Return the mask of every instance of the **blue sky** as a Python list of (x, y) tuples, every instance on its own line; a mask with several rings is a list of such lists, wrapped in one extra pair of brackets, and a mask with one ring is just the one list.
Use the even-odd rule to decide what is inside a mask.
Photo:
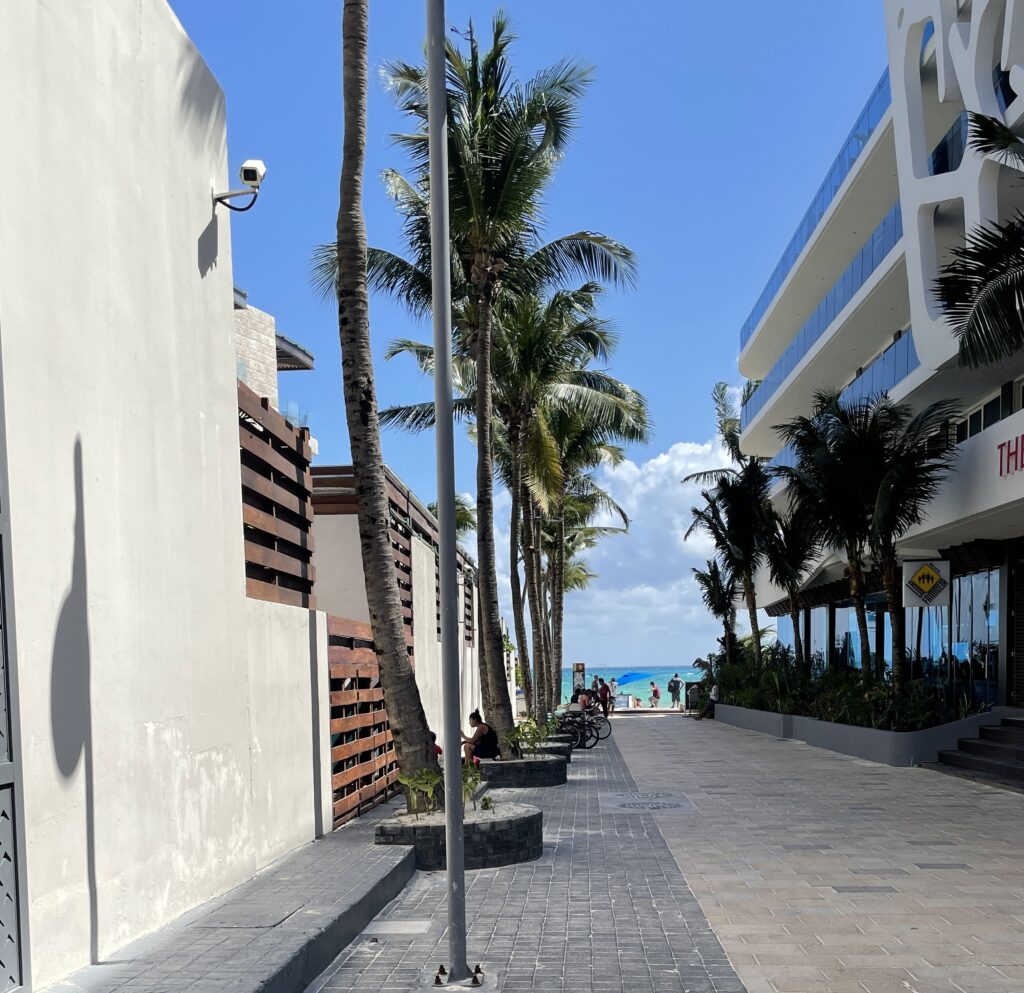
[[(715, 629), (697, 605), (688, 569), (707, 555), (700, 542), (684, 547), (680, 537), (696, 495), (678, 482), (686, 470), (717, 464), (709, 392), (716, 379), (737, 380), (738, 330), (886, 64), (881, 0), (851, 2), (735, 0), (729, 5), (681, 0), (648, 0), (624, 6), (611, 0), (516, 0), (505, 5), (520, 38), (512, 55), (522, 77), (564, 56), (577, 57), (596, 66), (596, 79), (584, 103), (577, 137), (546, 200), (547, 232), (550, 236), (590, 227), (627, 243), (640, 257), (639, 288), (607, 296), (605, 312), (616, 320), (623, 338), (612, 370), (649, 397), (656, 432), (650, 445), (630, 451), (630, 462), (605, 480), (636, 514), (631, 535), (609, 540), (593, 557), (601, 577), (592, 590), (569, 601), (567, 659), (675, 664), (712, 648)], [(170, 0), (174, 9), (226, 91), (231, 172), (247, 157), (265, 158), (269, 171), (257, 209), (232, 219), (233, 273), (253, 304), (276, 315), (279, 329), (315, 353), (317, 371), (281, 375), (281, 395), (307, 409), (323, 463), (348, 462), (335, 315), (309, 291), (308, 258), (315, 244), (333, 237), (341, 143), (340, 2), (279, 3), (268, 0)], [(365, 208), (370, 244), (401, 250), (399, 221), (378, 177), (383, 169), (407, 165), (388, 137), (404, 125), (378, 75), (386, 59), (421, 60), (425, 5), (415, 0), (371, 0), (369, 132)], [(426, 501), (435, 492), (432, 439), (388, 432), (383, 441), (387, 463)], [(430, 398), (431, 386), (402, 358), (376, 365), (381, 405)], [(377, 357), (393, 337), (430, 334), (387, 299), (373, 299), (370, 319)], [(449, 24), (487, 28), (497, 4), (481, 0), (448, 0)], [(459, 444), (456, 482), (461, 491), (473, 490), (473, 448)]]

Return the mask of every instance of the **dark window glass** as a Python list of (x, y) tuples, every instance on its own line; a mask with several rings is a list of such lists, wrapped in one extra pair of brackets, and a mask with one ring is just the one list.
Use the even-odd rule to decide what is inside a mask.
[(1001, 414), (1002, 418), (1006, 418), (1014, 413), (1013, 404), (1014, 397), (1013, 382), (1007, 382), (1001, 389)]
[(968, 435), (968, 425), (967, 421), (961, 421), (956, 426), (956, 439), (957, 443), (961, 443), (967, 439)]
[(988, 428), (1000, 420), (1000, 412), (1001, 402), (998, 396), (984, 405), (983, 413), (984, 428)]
[(969, 436), (972, 437), (980, 433), (982, 429), (982, 411), (978, 410), (971, 414), (969, 420)]

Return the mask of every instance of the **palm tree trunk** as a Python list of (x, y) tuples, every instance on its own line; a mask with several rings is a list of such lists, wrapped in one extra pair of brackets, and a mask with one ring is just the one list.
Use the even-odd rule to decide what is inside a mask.
[(561, 680), (561, 667), (556, 665), (553, 656), (551, 578), (551, 562), (544, 568), (541, 550), (542, 546), (541, 523), (538, 517), (537, 532), (538, 573), (541, 578), (541, 600), (544, 620), (542, 633), (544, 638), (545, 654), (548, 664), (549, 709), (553, 709), (560, 694)]
[(801, 618), (796, 591), (790, 589), (790, 616), (794, 632), (794, 647), (795, 661), (798, 671), (804, 671), (809, 673), (810, 666), (806, 663), (800, 622)]
[(483, 629), (481, 633), (481, 645), (490, 698), (487, 704), (486, 720), (496, 733), (502, 743), (513, 728), (512, 708), (506, 681), (497, 586), (494, 532), (492, 419), (493, 415), (491, 365), (492, 299), (487, 283), (486, 259), (478, 259), (474, 267), (478, 314), (476, 405), (477, 453), (477, 520), (479, 583)]
[(549, 565), (550, 574), (551, 620), (551, 662), (552, 684), (560, 688), (563, 663), (564, 584), (565, 540), (564, 511), (564, 494), (559, 494), (553, 508), (555, 515), (555, 537), (554, 554)]
[(527, 642), (522, 581), (519, 569), (521, 520), (522, 516), (521, 495), (521, 458), (519, 432), (515, 426), (509, 426), (509, 442), (511, 449), (511, 480), (510, 493), (511, 499), (509, 551), (510, 559), (512, 608), (526, 708), (528, 713), (534, 714), (534, 694), (530, 668), (530, 657)]
[(853, 601), (862, 648), (861, 652), (862, 656), (861, 663), (863, 675), (867, 678), (875, 674), (872, 662), (871, 644), (866, 617), (863, 569), (861, 563), (860, 557), (855, 550), (848, 549), (848, 561), (850, 576), (850, 588)]
[(531, 622), (532, 641), (536, 679), (535, 696), (536, 716), (549, 707), (548, 666), (544, 650), (544, 641), (542, 631), (542, 614), (540, 598), (540, 589), (535, 552), (534, 508), (532, 499), (525, 487), (522, 489), (522, 502), (524, 509), (524, 523), (522, 537), (523, 555)]
[(369, 330), (365, 229), (362, 204), (362, 189), (366, 140), (368, 0), (345, 0), (343, 14), (344, 139), (337, 231), (337, 294), (344, 397), (358, 507), (358, 525), (370, 620), (378, 659), (381, 683), (400, 770), (407, 776), (426, 766), (436, 766), (436, 758), (429, 744), (426, 718), (408, 656), (390, 532), (390, 512), (384, 475)]
[(759, 671), (762, 665), (762, 657), (760, 633), (757, 621), (757, 614), (756, 597), (752, 576), (746, 574), (743, 578), (744, 593), (748, 611), (753, 643), (753, 651), (756, 665)]
[[(894, 555), (887, 555), (883, 564), (883, 580), (887, 601), (887, 609), (891, 620), (893, 663), (893, 679), (896, 686), (901, 688), (908, 681), (909, 675), (906, 661), (905, 640), (905, 613), (903, 605), (901, 578), (899, 574), (899, 564)], [(884, 657), (880, 663), (884, 667)]]

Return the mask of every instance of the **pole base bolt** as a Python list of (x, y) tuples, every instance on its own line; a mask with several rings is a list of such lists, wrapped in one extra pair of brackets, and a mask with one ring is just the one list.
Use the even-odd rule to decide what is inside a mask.
[(476, 976), (483, 975), (483, 970), (479, 962), (475, 967), (473, 971), (473, 975)]
[(479, 975), (474, 974), (472, 981), (470, 985), (474, 987), (478, 987), (481, 985)]
[(441, 986), (443, 985), (440, 974), (436, 974), (433, 986)]
[(443, 963), (440, 965), (437, 975), (442, 976), (447, 975), (447, 971)]

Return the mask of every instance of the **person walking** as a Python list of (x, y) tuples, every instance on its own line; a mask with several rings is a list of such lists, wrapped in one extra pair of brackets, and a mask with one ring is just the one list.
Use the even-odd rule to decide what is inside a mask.
[(618, 683), (616, 678), (613, 676), (608, 685), (610, 694), (610, 709), (613, 714), (615, 710), (617, 691), (618, 693)]
[(609, 706), (610, 690), (604, 679), (599, 679), (598, 698), (603, 713), (606, 718), (609, 716)]
[(649, 705), (651, 709), (659, 708), (661, 695), (660, 690), (654, 681), (650, 681), (651, 693), (649, 699)]
[(679, 673), (675, 673), (672, 679), (668, 682), (667, 686), (670, 696), (673, 709), (677, 709), (680, 703), (680, 697), (683, 685), (679, 677)]

